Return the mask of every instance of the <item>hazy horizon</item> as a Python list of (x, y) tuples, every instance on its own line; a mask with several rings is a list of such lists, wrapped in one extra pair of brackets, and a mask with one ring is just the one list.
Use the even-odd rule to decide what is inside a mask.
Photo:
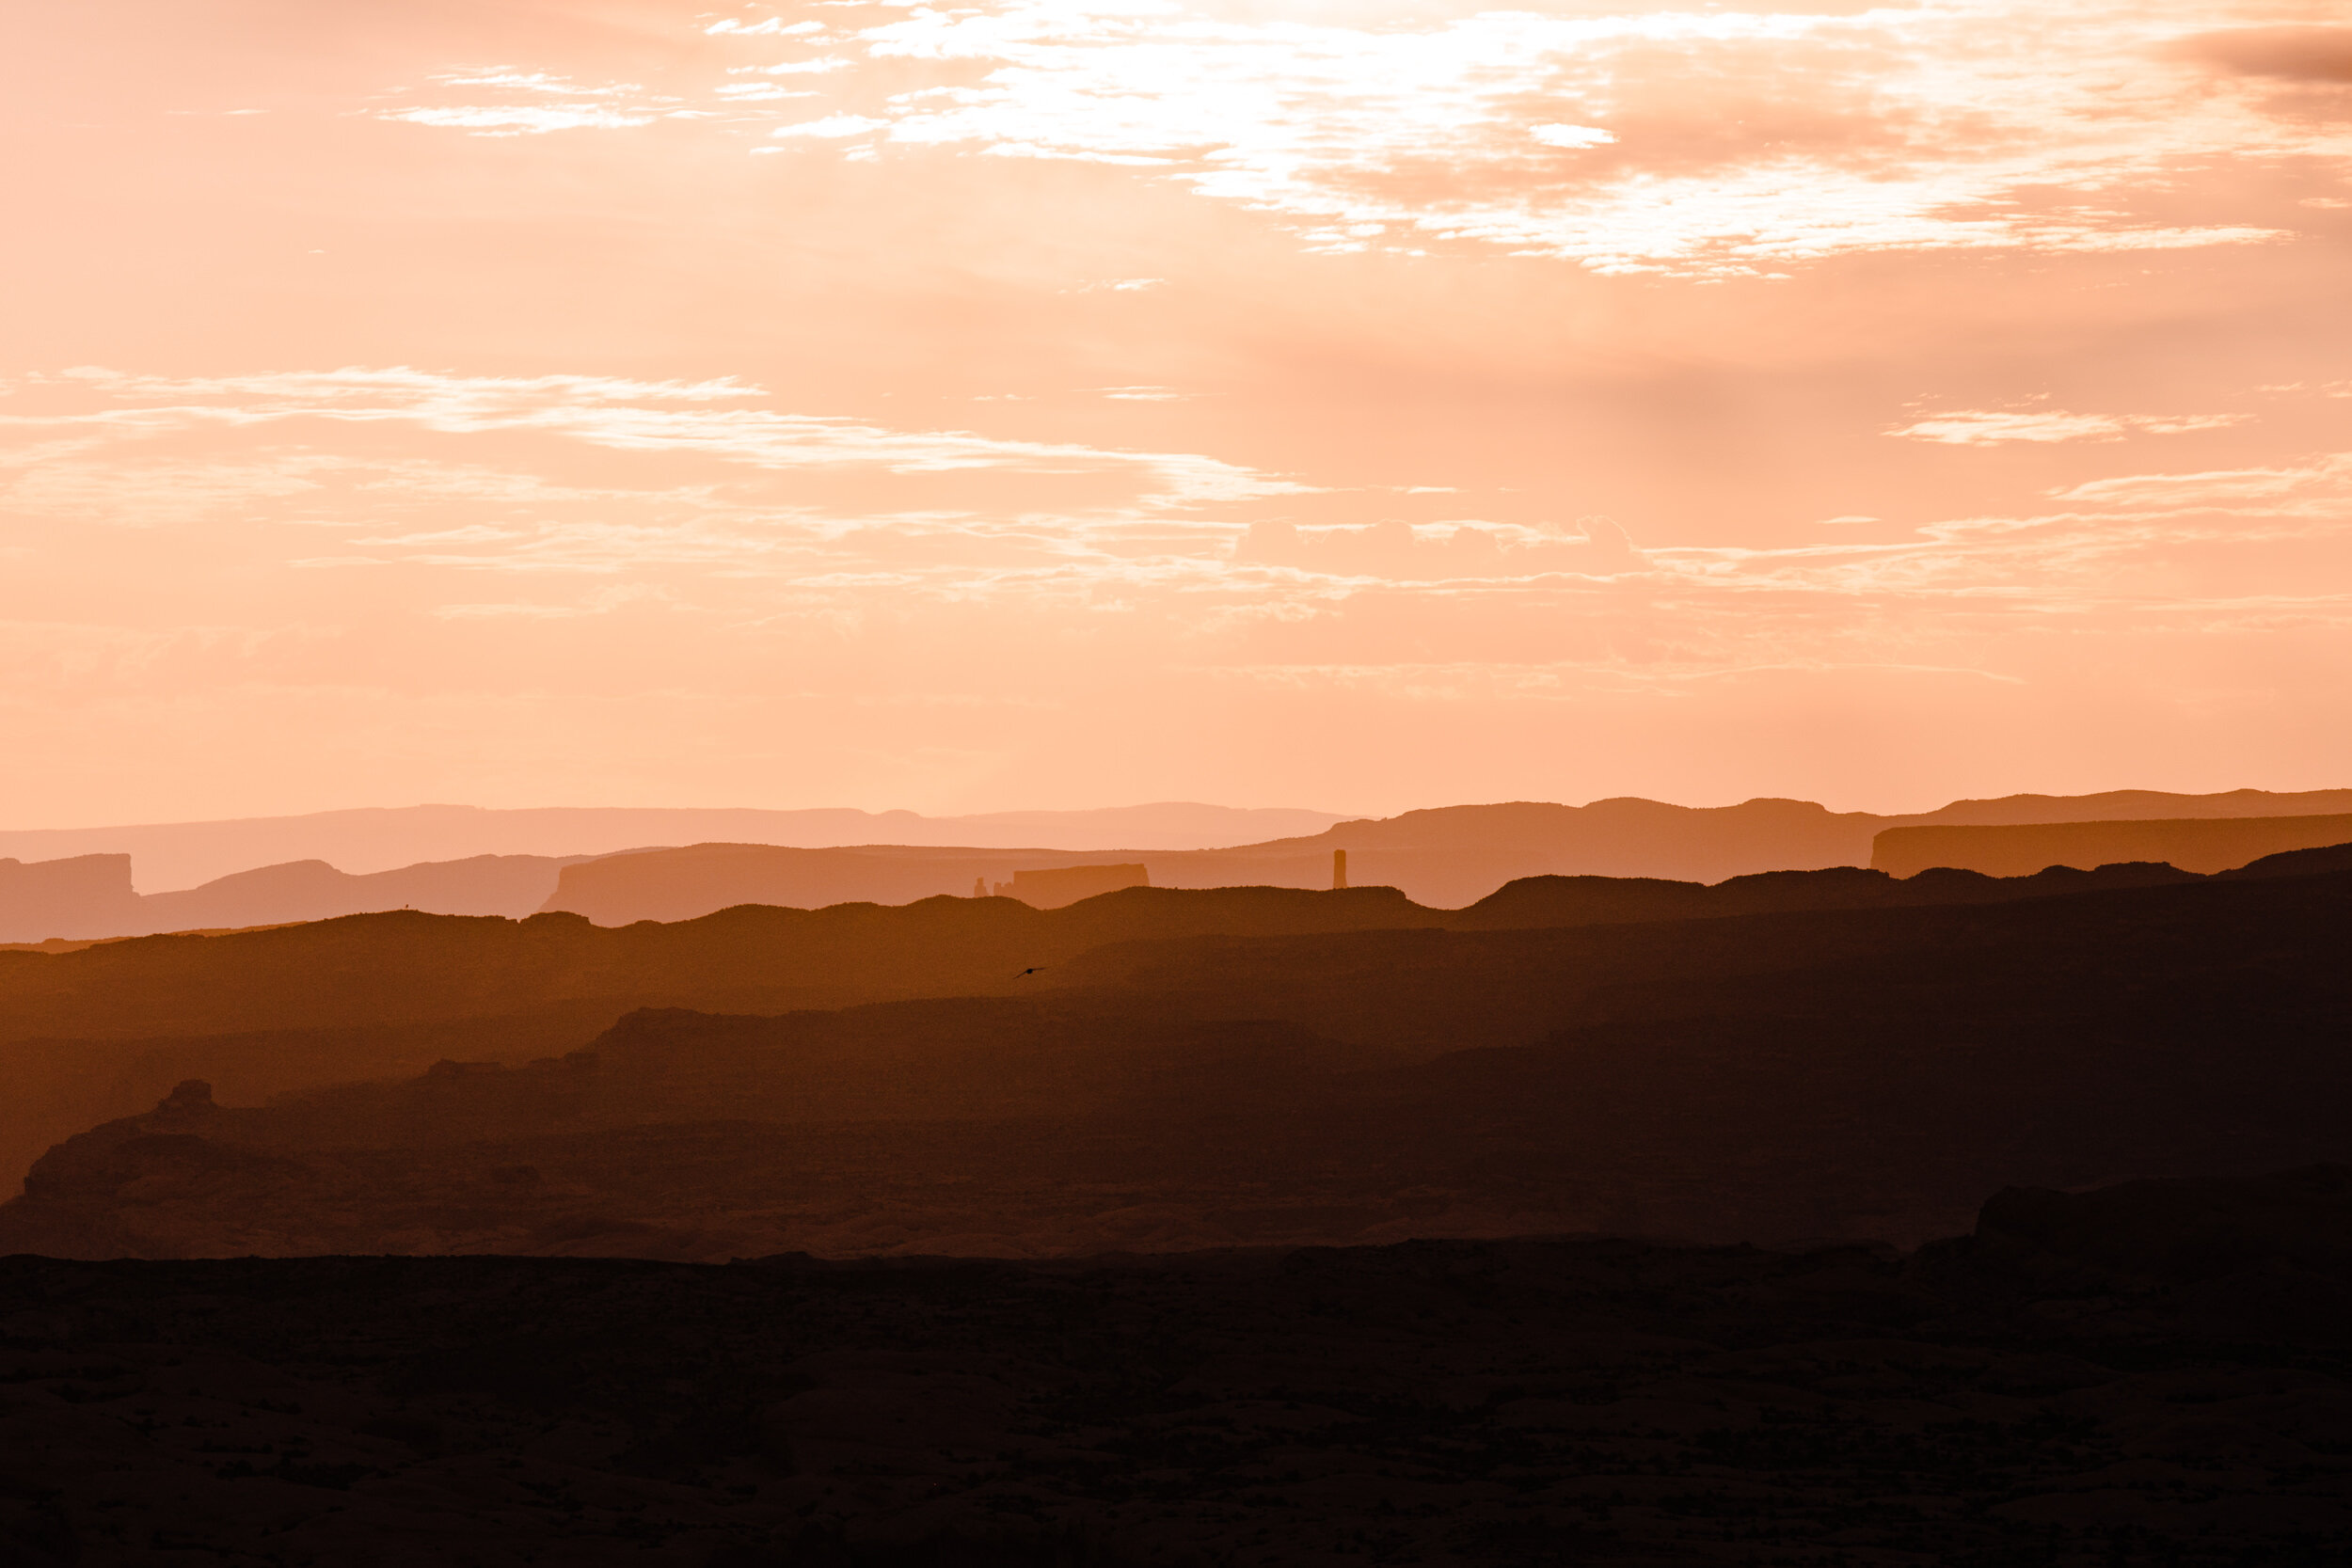
[(509, 806), (449, 800), (427, 800), (329, 806), (305, 811), (137, 822), (110, 820), (83, 823), (24, 823), (0, 827), (0, 832), (79, 832), (115, 828), (223, 825), (244, 822), (364, 814), (437, 811), (502, 813), (545, 812), (842, 813), (875, 818), (917, 817), (929, 821), (1056, 816), (1104, 816), (1168, 808), (1243, 813), (1295, 813), (1343, 819), (1375, 814), (1332, 812), (1291, 804), (1233, 804), (1225, 802), (1167, 800), (1072, 806), (1045, 806), (957, 813), (923, 812), (901, 806), (865, 806), (828, 801), (811, 804), (755, 805), (742, 802), (618, 804), (612, 802), (548, 801)]
[(2201, 796), (2250, 790), (2267, 794), (2296, 794), (2346, 786), (2338, 782), (2292, 787), (2239, 783), (2189, 791), (2131, 782), (2070, 791), (2026, 787), (1981, 796), (1930, 791), (1896, 804), (1882, 800), (1844, 803), (1825, 798), (1739, 790), (1703, 799), (1676, 799), (1620, 790), (1576, 797), (1500, 796), (1415, 800), (1378, 811), (1339, 811), (1294, 802), (1248, 802), (1168, 799), (1071, 804), (1034, 804), (956, 811), (930, 811), (903, 805), (850, 803), (835, 800), (765, 805), (742, 801), (621, 803), (613, 801), (536, 800), (515, 804), (434, 800), (327, 805), (299, 810), (134, 820), (111, 817), (79, 821), (14, 822), (0, 826), (0, 832), (76, 832), (119, 828), (208, 826), (375, 813), (438, 811), (496, 813), (574, 812), (851, 814), (872, 818), (914, 817), (929, 821), (1057, 816), (1110, 816), (1166, 808), (1240, 813), (1290, 813), (1326, 816), (1334, 820), (1384, 819), (1415, 812), (1459, 806), (1534, 802), (1581, 807), (1608, 800), (1643, 800), (1691, 809), (1717, 809), (1760, 800), (1797, 800), (1832, 811), (1893, 816), (1918, 814), (1965, 800), (2026, 796), (2075, 797), (2121, 793), (2153, 793)]

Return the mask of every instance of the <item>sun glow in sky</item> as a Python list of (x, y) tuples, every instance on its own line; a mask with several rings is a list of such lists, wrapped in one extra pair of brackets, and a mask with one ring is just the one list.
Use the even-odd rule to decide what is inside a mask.
[(2352, 29), (2335, 4), (2157, 0), (1482, 7), (1397, 0), (1009, 0), (698, 7), (631, 0), (79, 0), (0, 16), (8, 240), (0, 260), (0, 823), (41, 827), (411, 802), (854, 805), (946, 812), (1186, 798), (1384, 813), (1453, 800), (1641, 794), (1701, 804), (1780, 793), (1890, 811), (2013, 790), (2305, 788), (2352, 784)]

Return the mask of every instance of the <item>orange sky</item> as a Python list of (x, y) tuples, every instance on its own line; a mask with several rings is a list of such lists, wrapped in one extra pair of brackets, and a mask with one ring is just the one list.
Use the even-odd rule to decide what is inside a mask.
[(63, 826), (412, 802), (850, 805), (955, 812), (1184, 798), (1381, 813), (1455, 800), (1642, 794), (1702, 805), (1774, 793), (1890, 811), (2013, 790), (2302, 788), (2352, 784), (2352, 42), (2337, 5), (2011, 0), (1878, 8), (1035, 0), (696, 8), (644, 0), (77, 0), (0, 12), (7, 232), (0, 272), (0, 826)]

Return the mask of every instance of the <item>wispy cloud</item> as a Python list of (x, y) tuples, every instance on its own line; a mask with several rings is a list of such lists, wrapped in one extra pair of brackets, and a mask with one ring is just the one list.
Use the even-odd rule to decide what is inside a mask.
[(2082, 483), (2058, 491), (2054, 499), (2080, 504), (2114, 508), (2143, 514), (2218, 510), (2270, 516), (2292, 515), (2336, 517), (2352, 523), (2352, 452), (2338, 452), (2292, 466), (2122, 476)]
[(737, 19), (724, 19), (707, 25), (704, 31), (712, 35), (733, 35), (744, 37), (766, 36), (796, 36), (821, 33), (826, 30), (823, 24), (814, 20), (803, 20), (787, 24), (778, 17), (771, 16), (754, 23), (746, 23)]
[[(1290, 483), (1204, 454), (1136, 452), (785, 414), (761, 388), (735, 379), (655, 381), (595, 375), (469, 376), (394, 367), (190, 378), (89, 370), (15, 386), (0, 420), (0, 507), (37, 552), (87, 537), (93, 519), (206, 531), (208, 547), (309, 572), (340, 594), (361, 582), (413, 583), (414, 615), (515, 635), (621, 614), (700, 614), (705, 626), (813, 614), (856, 625), (915, 603), (963, 612), (1098, 616), (1254, 669), (1399, 671), (1399, 650), (1427, 643), (1492, 657), (1492, 675), (1413, 673), (1433, 691), (1463, 680), (1494, 696), (1516, 681), (1686, 680), (1772, 669), (1987, 672), (1984, 638), (2064, 625), (2213, 629), (2352, 621), (2352, 598), (2313, 580), (2291, 594), (2250, 593), (2227, 572), (2204, 579), (2181, 562), (2352, 537), (2352, 452), (2259, 467), (2122, 474), (2064, 486), (2033, 509), (1851, 531), (1774, 548), (1642, 541), (1603, 515), (1542, 526), (1480, 517), (1307, 525), (1267, 516)], [(986, 506), (957, 493), (966, 482), (1034, 485)], [(870, 480), (953, 480), (929, 501)], [(452, 592), (453, 576), (515, 585), (488, 594)], [(762, 476), (822, 484), (778, 493)]]
[(834, 55), (808, 59), (778, 62), (763, 66), (736, 68), (731, 73), (750, 73), (770, 76), (799, 74), (823, 74), (850, 68), (852, 63), (848, 57)]
[(650, 124), (656, 116), (599, 105), (525, 105), (497, 106), (413, 107), (385, 111), (380, 118), (428, 126), (466, 130), (478, 135), (539, 135), (566, 130), (631, 128)]
[(506, 88), (555, 97), (624, 97), (643, 92), (642, 85), (628, 82), (589, 86), (547, 72), (498, 68), (473, 72), (447, 72), (435, 79), (449, 87)]
[(964, 432), (896, 430), (861, 421), (739, 405), (764, 400), (764, 391), (735, 380), (646, 382), (623, 378), (563, 375), (519, 378), (452, 375), (407, 368), (355, 369), (200, 378), (145, 376), (93, 368), (69, 372), (69, 382), (97, 395), (98, 406), (68, 412), (0, 414), (0, 427), (31, 433), (109, 432), (124, 436), (311, 420), (350, 424), (403, 424), (448, 434), (534, 433), (622, 451), (690, 454), (771, 470), (868, 467), (904, 474), (987, 469), (1051, 475), (1082, 471), (1128, 477), (1143, 505), (1181, 507), (1296, 491), (1298, 484), (1196, 453), (1124, 451), (1073, 443), (1007, 439)]
[(841, 114), (779, 127), (768, 133), (771, 136), (778, 138), (809, 137), (827, 139), (839, 139), (862, 135), (887, 127), (888, 121), (863, 116)]
[(1321, 578), (1461, 583), (1538, 580), (1565, 574), (1580, 577), (1610, 577), (1649, 569), (1649, 563), (1614, 519), (1594, 515), (1579, 520), (1574, 528), (1533, 528), (1466, 520), (1416, 527), (1394, 518), (1363, 525), (1305, 527), (1283, 521), (1254, 523), (1236, 543), (1233, 558), (1237, 563), (1284, 568)]
[(1934, 413), (1885, 434), (1949, 445), (1989, 446), (2010, 443), (2054, 443), (2085, 440), (2119, 440), (2132, 434), (2167, 435), (2224, 428), (2243, 422), (2251, 416), (2241, 414), (2208, 414), (2169, 416), (2078, 414), (2054, 409), (1963, 410)]
[[(373, 111), (376, 118), (490, 136), (533, 135), (571, 130), (627, 130), (652, 124), (675, 99), (648, 101), (644, 86), (636, 83), (581, 84), (553, 73), (509, 67), (494, 67), (444, 72), (435, 78), (438, 95), (478, 101), (450, 103), (413, 103)], [(478, 103), (486, 94), (505, 102)]]

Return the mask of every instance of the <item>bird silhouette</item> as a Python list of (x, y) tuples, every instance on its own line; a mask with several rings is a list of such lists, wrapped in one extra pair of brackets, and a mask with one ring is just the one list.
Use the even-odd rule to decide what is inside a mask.
[(1015, 978), (1023, 978), (1041, 972), (1044, 966), (1032, 966), (1016, 974)]

